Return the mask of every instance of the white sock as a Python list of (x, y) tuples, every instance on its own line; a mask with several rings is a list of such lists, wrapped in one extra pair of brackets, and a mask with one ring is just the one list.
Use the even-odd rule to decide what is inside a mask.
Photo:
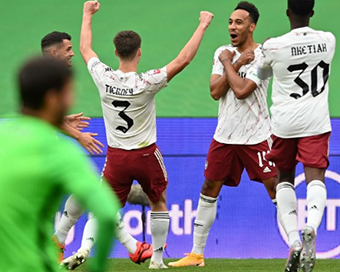
[(137, 241), (137, 240), (130, 235), (125, 228), (124, 224), (121, 217), (120, 213), (118, 211), (117, 216), (117, 222), (116, 233), (116, 237), (120, 242), (127, 250), (128, 252), (132, 254), (136, 251), (137, 247), (136, 245)]
[(198, 205), (197, 213), (196, 218), (194, 224), (194, 235), (192, 252), (196, 254), (204, 254), (204, 251), (209, 233), (211, 227), (215, 219), (217, 210), (217, 198), (206, 196), (200, 193), (200, 199)]
[(168, 211), (156, 212), (152, 211), (151, 214), (150, 223), (150, 227), (152, 236), (153, 254), (151, 260), (151, 261), (155, 261), (157, 263), (163, 263), (163, 257), (164, 245), (165, 245), (169, 227), (169, 224), (170, 220)]
[(294, 187), (291, 183), (287, 182), (282, 182), (277, 185), (277, 191), (276, 196), (278, 207), (281, 217), (281, 223), (284, 228), (289, 239), (289, 246), (291, 247), (295, 241), (301, 241), (298, 230), (297, 209), (297, 200)]
[(97, 227), (98, 223), (96, 218), (90, 212), (89, 217), (90, 217), (86, 223), (84, 228), (82, 242), (81, 241), (81, 246), (79, 250), (86, 250), (91, 251), (92, 248), (95, 244), (97, 236), (96, 237), (97, 231)]
[(282, 222), (282, 217), (280, 211), (278, 207), (276, 198), (274, 199), (272, 199), (273, 204), (276, 206), (277, 210), (277, 217), (279, 221), (280, 224), (284, 230), (286, 232)]
[(307, 226), (312, 227), (314, 230), (316, 232), (321, 222), (326, 202), (327, 197), (327, 193), (326, 188), (324, 183), (318, 180), (313, 180), (308, 184), (307, 189), (307, 197), (308, 213)]
[(61, 244), (65, 244), (66, 239), (68, 234), (70, 230), (76, 223), (83, 213), (84, 211), (80, 205), (75, 199), (73, 195), (72, 195), (66, 200), (64, 211), (60, 220), (57, 226), (55, 234), (58, 240)]

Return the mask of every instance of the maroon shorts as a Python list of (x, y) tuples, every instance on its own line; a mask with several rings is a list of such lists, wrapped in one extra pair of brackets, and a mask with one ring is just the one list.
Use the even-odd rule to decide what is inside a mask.
[(167, 172), (163, 160), (163, 158), (156, 144), (153, 144), (145, 148), (133, 150), (126, 150), (108, 147), (106, 161), (103, 171), (103, 175), (119, 198), (124, 207), (134, 179), (137, 180), (145, 192), (152, 202), (157, 202), (165, 189), (166, 189), (168, 182)]
[(276, 176), (276, 169), (272, 162), (266, 160), (264, 156), (270, 149), (270, 145), (267, 140), (255, 145), (240, 145), (222, 144), (213, 139), (208, 152), (205, 170), (205, 177), (210, 180), (215, 181), (224, 181), (224, 184), (228, 186), (239, 186), (242, 173), (245, 167), (250, 179), (260, 182), (264, 181)]
[(300, 162), (305, 166), (316, 168), (327, 168), (329, 164), (328, 158), (329, 154), (329, 144), (330, 132), (323, 134), (312, 136), (297, 138), (281, 138), (273, 135), (273, 143), (272, 150), (266, 156), (267, 159), (273, 161), (278, 169), (285, 172), (290, 172), (294, 170), (297, 163)]

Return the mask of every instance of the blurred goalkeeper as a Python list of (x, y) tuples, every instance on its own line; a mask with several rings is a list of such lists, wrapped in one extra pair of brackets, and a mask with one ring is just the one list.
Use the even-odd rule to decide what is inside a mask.
[(82, 205), (95, 213), (99, 224), (97, 248), (97, 256), (93, 261), (90, 271), (105, 271), (103, 266), (109, 252), (113, 234), (112, 229), (115, 224), (114, 216), (117, 212), (119, 204), (105, 183), (99, 186), (98, 177), (80, 150), (70, 140), (57, 138), (57, 130), (63, 122), (65, 115), (72, 103), (73, 99), (72, 70), (67, 67), (64, 62), (50, 58), (37, 58), (29, 61), (21, 69), (18, 76), (20, 102), (22, 106), (21, 115), (16, 119), (7, 121), (0, 126), (0, 173), (1, 177), (0, 186), (1, 193), (0, 200), (1, 211), (0, 216), (0, 271), (23, 272), (21, 271), (48, 272), (58, 271), (57, 250), (50, 236), (53, 229), (53, 217), (64, 193), (72, 192)]

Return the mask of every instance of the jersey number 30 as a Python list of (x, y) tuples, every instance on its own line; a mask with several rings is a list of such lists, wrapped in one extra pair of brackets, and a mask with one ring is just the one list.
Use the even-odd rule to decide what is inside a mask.
[(124, 133), (125, 133), (133, 126), (134, 122), (129, 116), (128, 117), (124, 111), (131, 105), (128, 101), (118, 101), (116, 100), (112, 102), (112, 103), (114, 107), (123, 107), (125, 108), (121, 111), (120, 111), (118, 115), (125, 121), (127, 122), (127, 127), (121, 126), (117, 126), (116, 129), (121, 131)]
[[(329, 76), (329, 64), (328, 64), (323, 61), (321, 61), (312, 69), (311, 74), (311, 92), (313, 96), (314, 97), (315, 97), (324, 91), (326, 83), (327, 83)], [(300, 77), (307, 68), (308, 66), (304, 61), (303, 63), (295, 65), (290, 65), (287, 69), (291, 72), (297, 71), (301, 70), (301, 73), (296, 77), (294, 81), (298, 86), (302, 88), (303, 91), (302, 94), (294, 93), (290, 94), (290, 96), (296, 99), (300, 98), (308, 93), (310, 89), (310, 86), (300, 78)], [(323, 71), (322, 76), (323, 82), (323, 86), (322, 86), (320, 91), (318, 93), (318, 68), (321, 68)]]

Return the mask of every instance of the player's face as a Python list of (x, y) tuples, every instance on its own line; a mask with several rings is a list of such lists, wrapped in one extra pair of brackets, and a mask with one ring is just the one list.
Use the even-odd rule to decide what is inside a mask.
[(66, 61), (67, 65), (71, 67), (72, 65), (72, 60), (71, 60), (74, 55), (74, 53), (72, 49), (72, 45), (70, 40), (64, 39), (62, 44), (58, 46), (58, 47), (56, 51), (56, 57), (62, 60)]
[(252, 26), (250, 19), (249, 14), (247, 11), (243, 10), (239, 9), (241, 10), (237, 10), (232, 13), (229, 19), (229, 26), (228, 28), (231, 39), (231, 43), (234, 47), (238, 47), (241, 46), (247, 41), (249, 33), (251, 32), (251, 24)]

